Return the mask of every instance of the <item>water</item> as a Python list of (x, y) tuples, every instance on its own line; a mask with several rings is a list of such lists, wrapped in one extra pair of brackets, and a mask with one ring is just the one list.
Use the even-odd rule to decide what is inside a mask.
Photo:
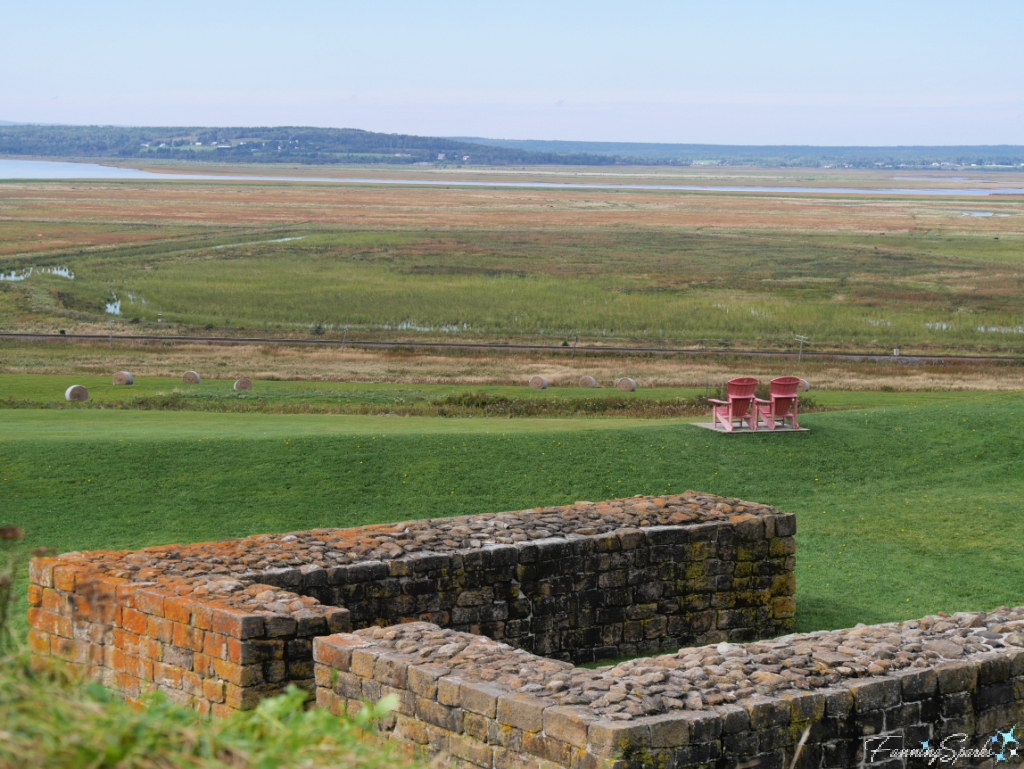
[(1009, 333), (1014, 334), (1024, 334), (1024, 326), (1011, 327), (979, 326), (977, 330), (983, 333), (1000, 333), (1005, 334)]
[[(306, 236), (295, 236), (291, 237), (288, 237), (270, 240), (249, 242), (234, 244), (228, 244), (213, 246), (212, 249), (220, 249), (237, 247), (251, 245), (270, 243), (275, 243), (299, 240), (303, 239)], [(198, 251), (203, 249), (194, 249)], [(175, 252), (178, 253), (186, 253), (184, 252)]]
[(0, 159), (0, 179), (51, 180), (83, 180), (88, 179), (111, 180), (174, 181), (227, 181), (236, 182), (259, 181), (407, 186), (529, 188), (613, 190), (660, 190), (673, 191), (783, 193), (918, 196), (958, 196), (987, 197), (999, 195), (1024, 195), (1024, 188), (988, 189), (971, 188), (961, 189), (868, 189), (832, 187), (728, 186), (533, 182), (495, 181), (464, 181), (314, 177), (258, 176), (235, 176), (171, 173), (155, 173), (126, 168), (118, 168), (87, 163)]
[(463, 323), (460, 328), (458, 324), (451, 325), (431, 326), (422, 326), (410, 321), (404, 321), (396, 325), (385, 325), (384, 328), (391, 330), (410, 330), (430, 332), (456, 333), (462, 331), (470, 331), (471, 329), (468, 323)]
[(22, 281), (27, 279), (34, 273), (56, 275), (70, 280), (74, 280), (74, 273), (69, 268), (63, 267), (31, 267), (25, 270), (19, 271), (12, 270), (7, 274), (0, 272), (0, 281)]

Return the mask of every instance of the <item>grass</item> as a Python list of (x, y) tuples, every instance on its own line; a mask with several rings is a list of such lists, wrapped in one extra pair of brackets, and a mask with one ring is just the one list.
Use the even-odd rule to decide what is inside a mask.
[(1019, 301), (1024, 278), (1022, 265), (955, 260), (929, 250), (926, 241), (879, 250), (857, 236), (838, 243), (812, 237), (766, 238), (760, 233), (709, 234), (672, 231), (518, 233), (484, 232), (435, 234), (295, 231), (296, 240), (221, 248), (143, 247), (105, 256), (64, 259), (75, 275), (75, 281), (39, 274), (29, 279), (67, 309), (98, 313), (116, 296), (124, 316), (156, 321), (157, 313), (193, 325), (275, 326), (379, 329), (566, 337), (578, 329), (584, 339), (618, 337), (685, 340), (789, 340), (795, 332), (833, 343), (888, 348), (903, 345), (1024, 345)]
[(412, 769), (426, 764), (412, 761), (398, 750), (362, 738), (374, 717), (387, 712), (383, 701), (374, 709), (367, 708), (354, 719), (338, 718), (321, 709), (304, 710), (305, 692), (293, 689), (287, 694), (264, 700), (256, 709), (209, 721), (158, 696), (147, 698), (147, 708), (132, 707), (98, 684), (84, 684), (68, 679), (58, 668), (42, 669), (30, 665), (24, 656), (0, 657), (0, 724), (4, 725), (0, 742), (0, 766), (42, 766), (101, 769), (307, 769), (311, 767), (377, 769), (396, 767)]
[[(481, 337), (499, 336), (598, 339), (626, 338), (683, 343), (784, 345), (796, 334), (810, 335), (815, 343), (867, 349), (1024, 349), (1020, 215), (1024, 210), (1019, 200), (935, 200), (603, 191), (334, 187), (299, 184), (18, 184), (0, 185), (9, 239), (5, 270), (57, 264), (73, 269), (75, 280), (37, 273), (22, 283), (0, 282), (0, 323), (19, 326), (32, 317), (103, 316), (106, 303), (117, 297), (124, 316), (156, 321), (158, 315), (196, 327), (307, 330), (317, 325)], [(964, 210), (998, 210), (999, 217), (962, 217)]]
[(415, 384), (343, 382), (275, 381), (253, 380), (254, 390), (246, 392), (233, 391), (233, 380), (204, 378), (200, 385), (184, 386), (180, 378), (162, 377), (135, 377), (133, 386), (113, 386), (111, 377), (83, 375), (0, 374), (0, 400), (11, 399), (39, 404), (62, 401), (64, 389), (72, 384), (81, 384), (89, 390), (90, 400), (100, 404), (130, 403), (133, 399), (158, 397), (179, 394), (186, 398), (199, 400), (221, 398), (264, 399), (270, 402), (309, 404), (354, 403), (397, 405), (408, 403), (431, 403), (469, 393), (481, 392), (495, 398), (527, 398), (537, 400), (574, 400), (582, 396), (613, 393), (628, 400), (637, 400), (654, 395), (661, 400), (692, 398), (703, 393), (703, 389), (662, 387), (646, 392), (621, 393), (608, 386), (588, 391), (577, 387), (552, 387), (546, 390), (532, 390), (524, 386), (437, 384)]
[[(503, 415), (515, 404), (531, 416), (634, 415), (664, 408), (663, 416), (705, 416), (704, 388), (670, 387), (641, 388), (634, 392), (620, 392), (610, 387), (586, 389), (570, 385), (533, 390), (524, 385), (452, 384), (365, 382), (253, 381), (253, 391), (234, 391), (232, 379), (203, 379), (200, 385), (183, 385), (178, 377), (135, 377), (133, 386), (114, 386), (110, 377), (82, 374), (47, 375), (39, 374), (0, 374), (0, 407), (29, 408), (43, 406), (74, 410), (116, 408), (149, 410), (260, 411), (267, 413), (351, 413), (377, 415), (428, 416), (496, 415), (488, 407), (504, 407)], [(953, 392), (877, 391), (816, 391), (801, 397), (812, 408), (839, 409), (960, 402), (987, 402), (1000, 396), (984, 391)], [(91, 399), (85, 404), (68, 404), (63, 397), (64, 390), (75, 383), (87, 387)], [(717, 397), (718, 379), (710, 390), (711, 397)], [(674, 406), (681, 414), (668, 412)]]
[(943, 399), (911, 405), (805, 416), (801, 422), (813, 432), (799, 435), (720, 436), (675, 421), (597, 420), (444, 420), (330, 416), (104, 411), (83, 409), (6, 411), (0, 446), (0, 492), (5, 500), (6, 523), (25, 529), (29, 546), (52, 546), (62, 550), (135, 548), (165, 543), (214, 540), (251, 534), (497, 511), (693, 488), (772, 504), (798, 515), (798, 629), (804, 631), (910, 618), (937, 611), (980, 610), (1020, 602), (1024, 580), (1016, 566), (1024, 543), (1017, 514), (1024, 486), (1019, 395), (991, 395), (970, 401)]

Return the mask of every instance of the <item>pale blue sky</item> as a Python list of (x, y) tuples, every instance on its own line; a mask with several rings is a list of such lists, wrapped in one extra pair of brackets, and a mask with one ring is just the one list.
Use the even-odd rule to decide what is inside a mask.
[(860, 1), (578, 2), (276, 2), (252, 1), (92, 2), (6, 2), (0, 32), (0, 119), (41, 122), (150, 125), (317, 125), (432, 135), (469, 135), (508, 138), (763, 144), (1024, 144), (1024, 2)]

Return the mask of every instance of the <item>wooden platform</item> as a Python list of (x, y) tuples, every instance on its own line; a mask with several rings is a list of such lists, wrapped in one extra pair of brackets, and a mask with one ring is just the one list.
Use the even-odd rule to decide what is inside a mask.
[(766, 427), (760, 427), (756, 432), (745, 425), (741, 427), (737, 426), (732, 432), (728, 432), (720, 427), (716, 428), (713, 423), (692, 423), (694, 426), (726, 435), (749, 434), (767, 434), (790, 433), (806, 433), (811, 431), (806, 428), (795, 429), (788, 425), (775, 427), (775, 430), (771, 430)]

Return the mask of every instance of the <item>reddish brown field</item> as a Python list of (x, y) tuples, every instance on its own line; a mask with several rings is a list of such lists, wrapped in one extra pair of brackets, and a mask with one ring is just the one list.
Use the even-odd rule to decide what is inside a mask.
[[(112, 246), (222, 229), (313, 224), (357, 228), (433, 229), (654, 228), (795, 233), (887, 235), (941, 233), (1016, 238), (1021, 237), (1024, 200), (1008, 198), (982, 200), (725, 193), (423, 188), (271, 183), (203, 183), (48, 182), (0, 184), (0, 218), (5, 234), (0, 240), (0, 256), (82, 247)], [(996, 210), (1007, 217), (963, 217), (963, 210)]]

